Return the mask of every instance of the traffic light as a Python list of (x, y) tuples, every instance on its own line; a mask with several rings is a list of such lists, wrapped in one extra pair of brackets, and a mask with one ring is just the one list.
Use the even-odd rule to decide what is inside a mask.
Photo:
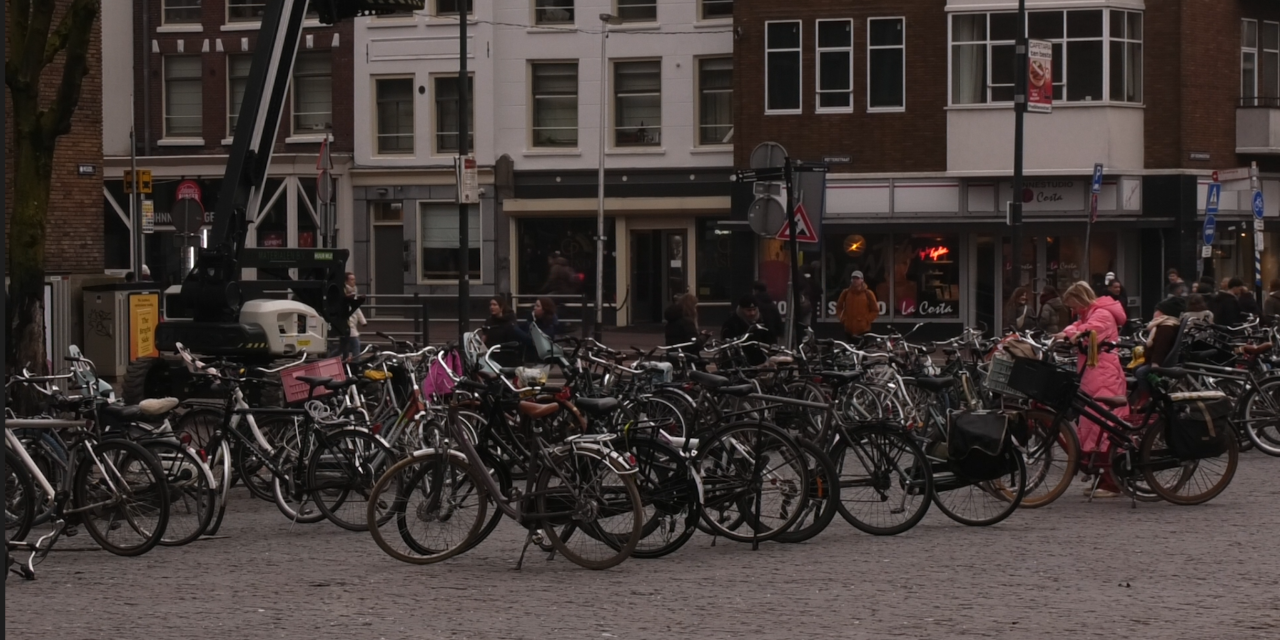
[(150, 170), (138, 170), (135, 183), (134, 171), (130, 170), (124, 170), (124, 193), (129, 194), (133, 194), (135, 185), (138, 193), (148, 194), (152, 193), (152, 175)]

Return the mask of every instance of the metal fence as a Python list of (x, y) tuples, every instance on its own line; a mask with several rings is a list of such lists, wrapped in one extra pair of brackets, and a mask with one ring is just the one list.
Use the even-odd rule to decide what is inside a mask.
[[(458, 294), (372, 294), (367, 295), (361, 308), (368, 322), (367, 326), (361, 329), (361, 334), (375, 334), (380, 332), (397, 339), (430, 344), (432, 335), (453, 337), (458, 322), (457, 309)], [(594, 302), (583, 295), (518, 295), (510, 295), (511, 303), (518, 319), (529, 319), (536, 298), (548, 297), (556, 303), (559, 319), (566, 333), (581, 328), (589, 332), (594, 324)], [(471, 297), (472, 305), (468, 319), (469, 326), (476, 329), (488, 320), (487, 305), (490, 295)]]

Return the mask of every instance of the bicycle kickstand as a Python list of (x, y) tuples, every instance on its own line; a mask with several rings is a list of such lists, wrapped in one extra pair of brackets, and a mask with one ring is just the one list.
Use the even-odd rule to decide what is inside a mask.
[(522, 568), (523, 562), (528, 548), (533, 541), (535, 536), (535, 529), (530, 528), (527, 533), (526, 540), (522, 548), (522, 550), (514, 570), (519, 572)]

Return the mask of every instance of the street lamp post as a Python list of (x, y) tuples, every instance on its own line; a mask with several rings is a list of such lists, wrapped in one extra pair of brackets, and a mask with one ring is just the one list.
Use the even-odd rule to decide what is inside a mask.
[(599, 128), (598, 171), (597, 232), (596, 237), (597, 248), (596, 273), (596, 290), (594, 336), (598, 340), (602, 339), (603, 305), (604, 232), (605, 164), (605, 156), (608, 112), (607, 99), (607, 87), (608, 71), (606, 51), (606, 42), (609, 25), (621, 24), (621, 19), (613, 14), (603, 13), (598, 15), (601, 22), (600, 59), (600, 105)]

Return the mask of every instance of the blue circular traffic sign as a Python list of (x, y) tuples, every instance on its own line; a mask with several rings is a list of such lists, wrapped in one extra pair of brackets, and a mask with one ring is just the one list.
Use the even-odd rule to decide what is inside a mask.
[(1207, 215), (1205, 219), (1203, 230), (1203, 241), (1205, 245), (1212, 245), (1215, 237), (1216, 223), (1215, 217), (1211, 215)]
[(1255, 218), (1260, 220), (1263, 218), (1264, 210), (1264, 199), (1261, 191), (1255, 191), (1253, 195), (1252, 204), (1252, 210)]

